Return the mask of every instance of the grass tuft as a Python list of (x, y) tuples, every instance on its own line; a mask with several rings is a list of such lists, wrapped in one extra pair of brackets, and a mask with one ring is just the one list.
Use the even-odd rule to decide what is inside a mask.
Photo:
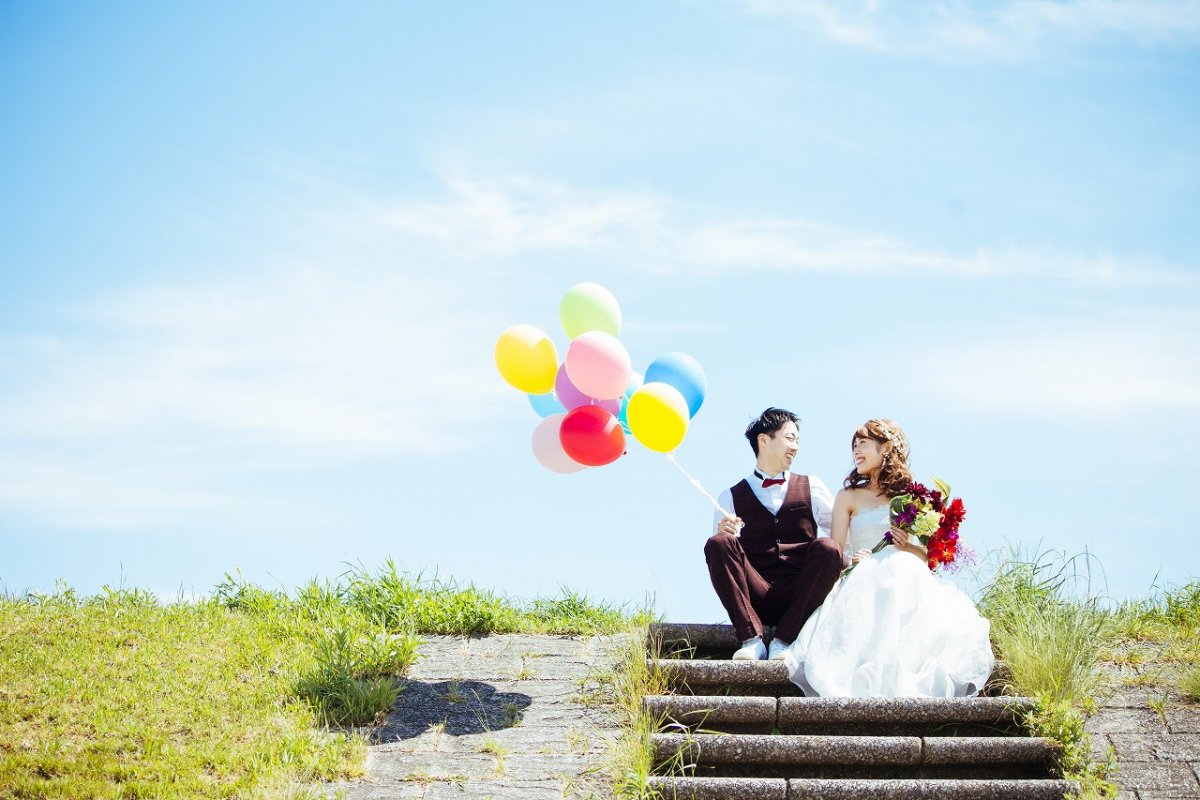
[(985, 590), (980, 605), (981, 613), (990, 620), (993, 643), (1003, 664), (1005, 682), (1013, 693), (1036, 697), (1043, 696), (1054, 702), (1064, 702), (1092, 696), (1097, 687), (1096, 670), (1099, 647), (1111, 636), (1108, 617), (1094, 599), (1074, 600), (1066, 594), (1078, 577), (1076, 559), (1058, 559), (1048, 553), (1030, 560), (1013, 558), (1003, 561)]
[(1190, 667), (1183, 672), (1180, 682), (1180, 690), (1187, 699), (1193, 702), (1200, 702), (1200, 663)]
[(1064, 777), (1077, 782), (1080, 787), (1079, 800), (1097, 800), (1117, 797), (1117, 789), (1108, 779), (1116, 770), (1116, 757), (1111, 745), (1106, 751), (1103, 759), (1098, 761), (1093, 758), (1090, 737), (1084, 730), (1085, 718), (1077, 704), (1041, 693), (1036, 696), (1036, 708), (1024, 717), (1023, 723), (1032, 735), (1050, 738), (1060, 743), (1055, 766)]
[(297, 693), (312, 703), (327, 725), (360, 725), (376, 722), (392, 705), (399, 695), (402, 686), (392, 677), (403, 675), (416, 660), (417, 640), (415, 636), (389, 633), (385, 630), (351, 630), (342, 628), (322, 633), (317, 640), (314, 666), (303, 674), (297, 683)]
[(488, 633), (603, 634), (622, 631), (631, 618), (648, 618), (645, 611), (593, 601), (564, 587), (560, 597), (521, 602), (469, 584), (462, 586), (452, 579), (413, 577), (400, 572), (392, 560), (388, 560), (374, 575), (360, 566), (346, 573), (345, 602), (368, 618), (388, 627), (404, 624), (419, 633), (449, 635), (466, 635)]
[(646, 695), (659, 695), (667, 693), (669, 685), (668, 675), (657, 665), (658, 649), (648, 646), (648, 621), (640, 620), (628, 626), (626, 640), (616, 668), (607, 679), (608, 695), (623, 720), (623, 734), (611, 749), (611, 768), (616, 796), (622, 800), (649, 800), (654, 796), (648, 785), (649, 779), (654, 773), (651, 737), (658, 729), (662, 720), (653, 718), (644, 708), (642, 698)]
[(992, 642), (1001, 661), (1000, 680), (1005, 693), (1035, 697), (1037, 707), (1022, 721), (1033, 735), (1048, 737), (1058, 742), (1057, 768), (1065, 778), (1079, 782), (1082, 798), (1113, 798), (1118, 792), (1109, 779), (1115, 767), (1115, 755), (1110, 748), (1103, 760), (1093, 760), (1089, 735), (1084, 730), (1085, 715), (1095, 708), (1094, 696), (1100, 685), (1098, 668), (1099, 654), (1116, 642), (1114, 621), (1090, 594), (1090, 565), (1085, 555), (1068, 558), (1063, 554), (1042, 553), (1030, 558), (1014, 552), (1004, 554), (980, 602), (980, 612), (991, 621)]

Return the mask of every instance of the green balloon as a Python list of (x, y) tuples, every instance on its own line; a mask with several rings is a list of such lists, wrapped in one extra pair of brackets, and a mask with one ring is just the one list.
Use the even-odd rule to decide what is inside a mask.
[(619, 337), (622, 321), (620, 307), (614, 295), (606, 288), (598, 284), (585, 282), (574, 285), (565, 294), (560, 304), (560, 320), (567, 335), (573, 339), (583, 333), (591, 331), (602, 331)]

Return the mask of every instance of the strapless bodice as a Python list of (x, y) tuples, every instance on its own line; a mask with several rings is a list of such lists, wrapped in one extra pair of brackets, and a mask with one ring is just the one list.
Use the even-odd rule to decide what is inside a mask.
[(849, 557), (859, 550), (873, 548), (890, 528), (889, 505), (885, 503), (878, 507), (860, 511), (854, 514), (850, 520), (845, 555)]

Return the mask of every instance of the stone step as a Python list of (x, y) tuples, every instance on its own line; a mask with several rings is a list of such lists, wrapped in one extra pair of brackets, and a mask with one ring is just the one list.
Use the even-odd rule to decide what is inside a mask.
[(1078, 794), (1078, 786), (1072, 782), (1051, 779), (1029, 780), (997, 779), (896, 779), (892, 780), (842, 779), (718, 778), (650, 777), (648, 787), (662, 797), (680, 800), (849, 800), (1059, 800), (1065, 796)]
[[(741, 644), (732, 625), (725, 624), (663, 623), (649, 625), (648, 636), (652, 648), (659, 647), (663, 656), (678, 651), (690, 651), (694, 653), (705, 653), (715, 651), (732, 654)], [(768, 628), (764, 636), (766, 641), (770, 640), (771, 632)]]
[(781, 661), (749, 661), (686, 659), (647, 659), (647, 668), (663, 670), (675, 690), (699, 694), (711, 693), (715, 687), (729, 687), (745, 693), (800, 696), (801, 692), (789, 679), (785, 663)]
[(768, 733), (777, 729), (779, 698), (766, 696), (704, 696), (682, 695), (647, 695), (642, 698), (643, 708), (660, 729), (668, 727), (682, 727), (694, 730), (698, 728), (726, 732), (755, 732)]
[(713, 731), (810, 734), (832, 733), (865, 734), (892, 732), (925, 736), (961, 736), (968, 733), (977, 736), (1001, 736), (1016, 733), (1019, 716), (1035, 704), (1030, 698), (1007, 697), (935, 698), (827, 698), (701, 695), (652, 695), (643, 697), (643, 708), (664, 727), (668, 725)]
[(752, 775), (765, 777), (844, 776), (905, 777), (1046, 777), (1057, 746), (1048, 739), (1027, 737), (987, 737), (845, 736), (761, 735), (659, 733), (651, 736), (651, 748), (656, 765), (705, 771), (721, 775)]

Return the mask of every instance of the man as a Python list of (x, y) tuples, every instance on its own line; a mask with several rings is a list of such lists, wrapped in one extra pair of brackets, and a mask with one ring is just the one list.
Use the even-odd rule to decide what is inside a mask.
[[(822, 604), (843, 567), (841, 551), (831, 538), (818, 538), (818, 527), (829, 533), (834, 498), (818, 477), (792, 474), (788, 470), (798, 450), (798, 418), (790, 411), (768, 407), (744, 432), (755, 454), (757, 464), (753, 474), (722, 494), (718, 502), (734, 516), (715, 515), (715, 530), (704, 549), (712, 584), (728, 613), (742, 645), (732, 657), (739, 660), (780, 659), (813, 611)], [(776, 626), (769, 650), (762, 641), (764, 624)]]

